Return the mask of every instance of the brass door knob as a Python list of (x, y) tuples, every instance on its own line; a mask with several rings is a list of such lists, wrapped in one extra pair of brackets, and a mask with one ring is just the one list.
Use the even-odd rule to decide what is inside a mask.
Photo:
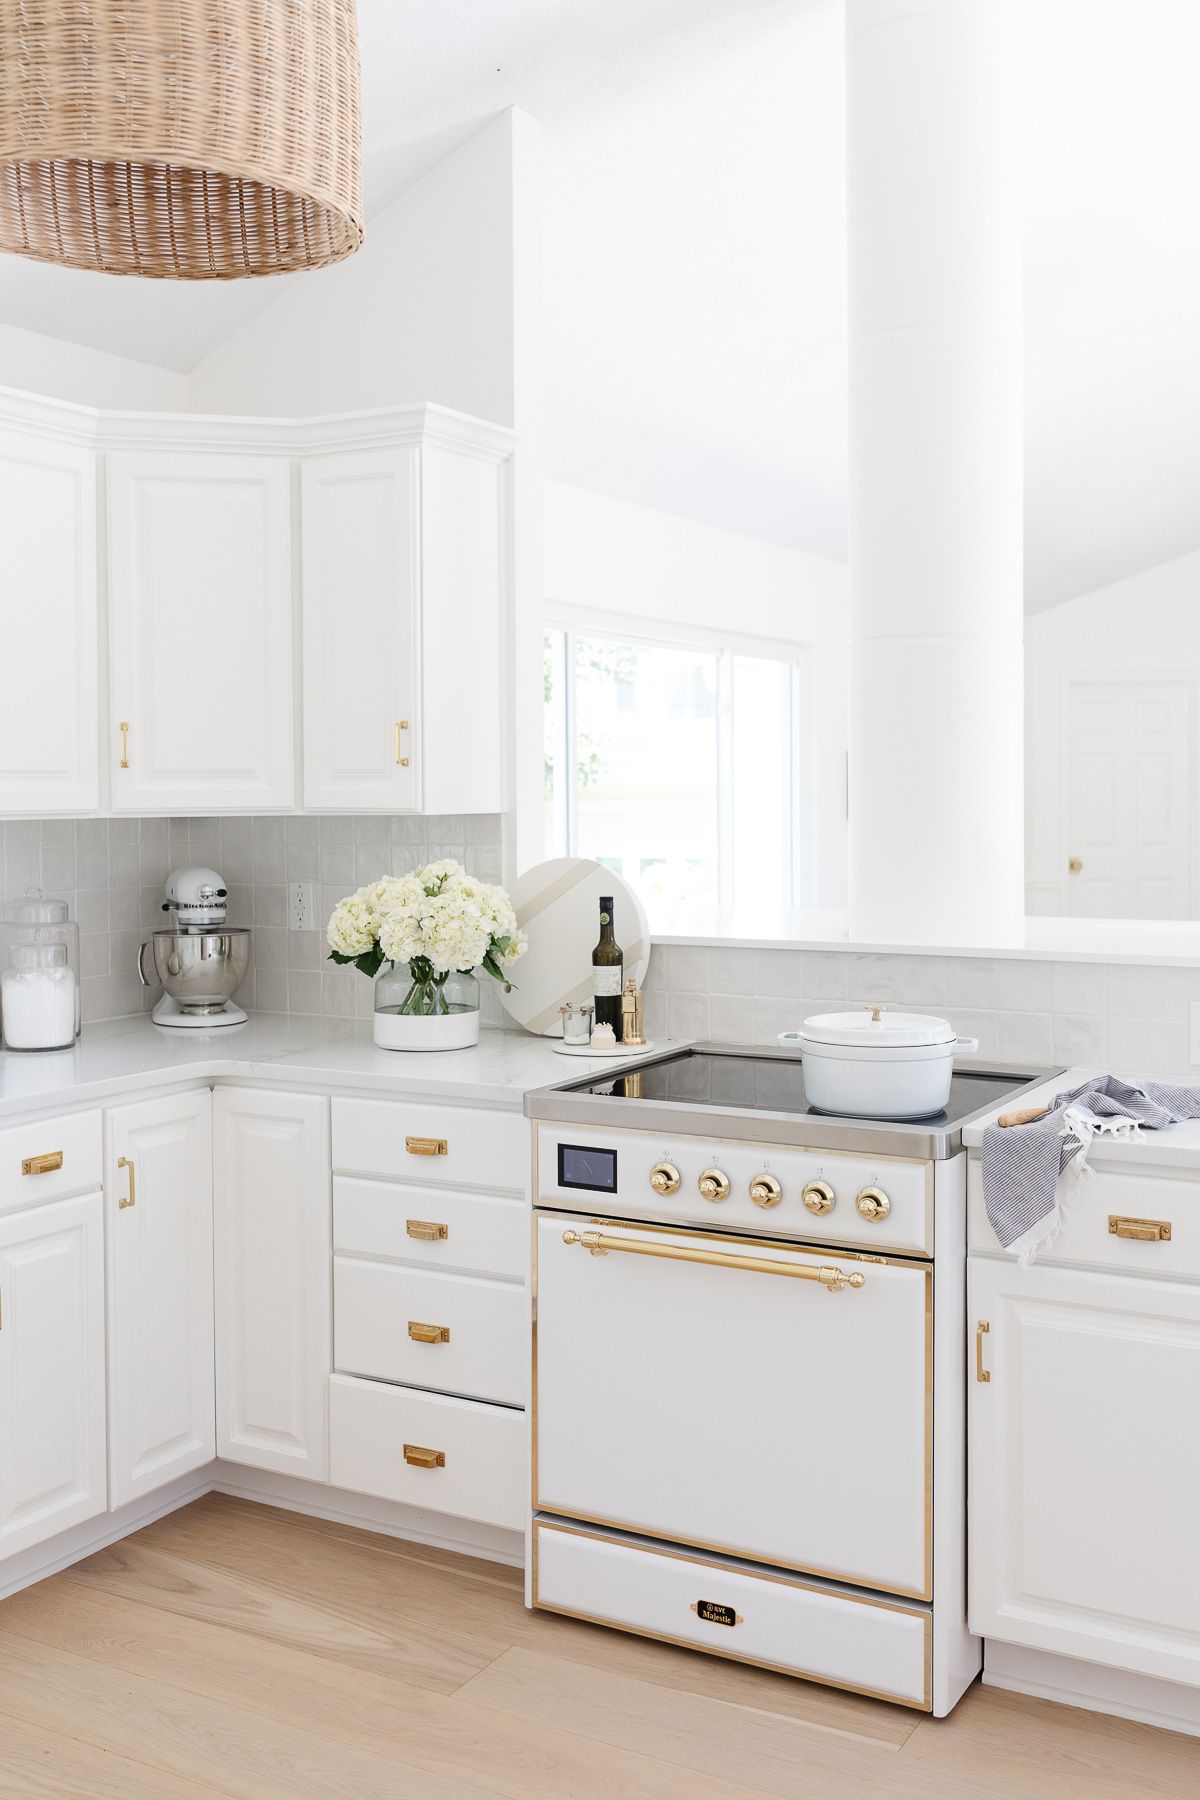
[(730, 1180), (724, 1172), (715, 1168), (710, 1168), (701, 1174), (698, 1185), (701, 1196), (710, 1202), (721, 1202), (727, 1198), (731, 1190)]
[(778, 1179), (767, 1173), (762, 1173), (751, 1181), (749, 1191), (751, 1199), (756, 1205), (765, 1209), (774, 1207), (780, 1203), (782, 1196), (782, 1187)]
[(887, 1217), (891, 1209), (890, 1199), (884, 1191), (876, 1187), (866, 1187), (857, 1194), (856, 1203), (857, 1211), (867, 1222), (878, 1222)]
[(681, 1179), (678, 1168), (666, 1161), (655, 1164), (650, 1173), (650, 1185), (659, 1196), (667, 1196), (675, 1194), (680, 1189)]
[(805, 1185), (801, 1197), (804, 1205), (813, 1215), (821, 1215), (832, 1210), (836, 1201), (835, 1192), (829, 1184), (821, 1180), (814, 1180)]

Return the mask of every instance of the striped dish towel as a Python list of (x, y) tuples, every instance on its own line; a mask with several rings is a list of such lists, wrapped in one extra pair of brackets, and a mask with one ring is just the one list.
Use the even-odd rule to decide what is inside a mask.
[[(1021, 1263), (1031, 1262), (1038, 1251), (1052, 1243), (1061, 1231), (1063, 1204), (1070, 1205), (1082, 1174), (1088, 1173), (1087, 1152), (1095, 1134), (1132, 1138), (1142, 1131), (1200, 1117), (1200, 1088), (1151, 1082), (1133, 1086), (1110, 1075), (1096, 1077), (1072, 1091), (1056, 1096), (1046, 1116), (1027, 1124), (1009, 1127), (989, 1126), (984, 1131), (982, 1151), (983, 1190), (987, 1215), (1002, 1248), (1016, 1248)], [(1060, 1184), (1060, 1177), (1069, 1172), (1068, 1180)]]

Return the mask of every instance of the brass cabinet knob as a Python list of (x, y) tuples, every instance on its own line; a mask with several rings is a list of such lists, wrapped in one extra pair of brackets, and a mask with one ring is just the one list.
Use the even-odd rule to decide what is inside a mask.
[(866, 1187), (857, 1194), (856, 1207), (861, 1217), (868, 1222), (878, 1222), (887, 1217), (891, 1209), (890, 1199), (884, 1191), (876, 1187)]
[(804, 1205), (813, 1215), (821, 1215), (832, 1210), (836, 1201), (836, 1196), (831, 1186), (822, 1180), (813, 1180), (806, 1184), (801, 1196)]
[(711, 1202), (725, 1201), (731, 1190), (731, 1184), (727, 1175), (719, 1169), (711, 1168), (701, 1174), (698, 1185), (701, 1196)]
[(1068, 863), (1069, 873), (1077, 874), (1083, 871), (1083, 862), (1078, 856), (1071, 856)]
[(667, 1196), (675, 1194), (681, 1186), (681, 1179), (678, 1169), (669, 1162), (664, 1161), (655, 1164), (650, 1173), (650, 1185), (659, 1196)]
[(778, 1179), (767, 1173), (762, 1173), (751, 1181), (749, 1191), (751, 1199), (756, 1205), (765, 1209), (774, 1207), (780, 1203), (782, 1196), (782, 1187)]

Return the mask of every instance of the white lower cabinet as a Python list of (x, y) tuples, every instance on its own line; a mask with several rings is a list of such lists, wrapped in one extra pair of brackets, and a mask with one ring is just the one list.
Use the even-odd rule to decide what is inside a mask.
[(106, 1510), (103, 1198), (98, 1192), (0, 1215), (0, 1559), (26, 1549)]
[(331, 1365), (330, 1267), (331, 1199), (328, 1100), (321, 1096), (222, 1088), (214, 1096), (214, 1144), (217, 1425), (218, 1454), (230, 1460), (318, 1481), (328, 1481), (327, 1380)]
[(996, 1258), (970, 1258), (969, 1321), (975, 1359), (970, 1386), (970, 1625), (983, 1636), (1192, 1685), (1200, 1685), (1200, 1552), (1197, 1548), (1196, 1511), (1200, 1487), (1200, 1438), (1195, 1399), (1200, 1389), (1200, 1286), (1185, 1282), (1040, 1264), (1026, 1269)]
[(108, 1242), (109, 1343), (109, 1457), (112, 1508), (119, 1507), (212, 1460), (215, 1453), (213, 1275), (212, 1094), (208, 1089), (111, 1110), (106, 1119), (106, 1203)]

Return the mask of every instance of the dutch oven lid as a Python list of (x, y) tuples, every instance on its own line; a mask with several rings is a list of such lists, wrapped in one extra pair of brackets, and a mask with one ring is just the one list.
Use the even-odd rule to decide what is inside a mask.
[(901, 1011), (890, 1012), (882, 1005), (867, 1004), (857, 1010), (816, 1015), (805, 1019), (801, 1036), (814, 1044), (825, 1044), (850, 1048), (895, 1049), (942, 1045), (956, 1042), (957, 1034), (949, 1022), (937, 1016)]

